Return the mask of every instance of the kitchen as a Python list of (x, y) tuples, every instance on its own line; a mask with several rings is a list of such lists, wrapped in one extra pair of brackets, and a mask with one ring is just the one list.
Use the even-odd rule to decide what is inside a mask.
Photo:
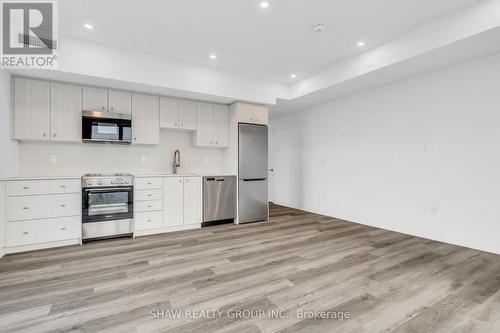
[[(14, 138), (20, 142), (20, 161), (27, 168), (21, 173), (38, 175), (6, 179), (6, 253), (12, 253), (68, 245), (120, 236), (141, 236), (174, 231), (194, 229), (221, 221), (240, 223), (268, 220), (267, 180), (267, 110), (266, 106), (243, 103), (227, 105), (143, 94), (19, 77), (12, 77), (14, 127)], [(49, 164), (24, 162), (23, 157), (39, 159), (37, 154), (48, 154)], [(61, 170), (70, 170), (71, 174), (61, 174)]]

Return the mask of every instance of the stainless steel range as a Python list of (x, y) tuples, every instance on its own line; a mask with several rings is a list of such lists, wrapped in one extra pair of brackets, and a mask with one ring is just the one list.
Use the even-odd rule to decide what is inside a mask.
[(133, 214), (134, 176), (127, 174), (86, 174), (82, 179), (82, 238), (84, 242), (87, 241), (108, 238), (127, 236), (132, 236), (133, 232), (134, 212)]

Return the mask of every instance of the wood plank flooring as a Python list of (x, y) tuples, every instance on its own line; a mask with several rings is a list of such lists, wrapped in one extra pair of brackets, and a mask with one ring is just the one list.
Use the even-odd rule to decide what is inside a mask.
[[(360, 225), (310, 213), (272, 205), (270, 222), (236, 226), (224, 225), (204, 229), (130, 239), (122, 239), (6, 256), (0, 260), (0, 332), (11, 332), (320, 332), (500, 332), (500, 256)], [(349, 319), (333, 318), (349, 313)], [(180, 315), (179, 319), (168, 318), (176, 314)]]

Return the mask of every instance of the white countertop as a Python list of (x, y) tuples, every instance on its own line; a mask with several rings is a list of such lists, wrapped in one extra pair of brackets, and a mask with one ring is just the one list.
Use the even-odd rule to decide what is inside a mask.
[[(237, 176), (233, 174), (217, 173), (183, 173), (177, 174), (165, 173), (153, 174), (133, 174), (136, 178), (159, 177), (191, 177), (189, 176), (195, 177), (212, 176), (216, 177), (229, 176)], [(46, 180), (74, 179), (81, 179), (82, 175), (76, 176), (22, 176), (12, 177), (0, 178), (0, 181), (23, 181)]]
[(12, 177), (0, 178), (0, 181), (20, 181), (39, 180), (50, 180), (71, 179), (81, 179), (81, 176), (19, 176), (15, 177)]

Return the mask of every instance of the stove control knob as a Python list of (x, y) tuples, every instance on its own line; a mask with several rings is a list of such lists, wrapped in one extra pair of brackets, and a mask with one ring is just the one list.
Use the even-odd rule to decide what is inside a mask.
[(88, 181), (87, 184), (88, 186), (92, 186), (94, 184), (90, 181)]
[(115, 181), (111, 181), (111, 184), (114, 185), (115, 183)]
[(102, 185), (102, 181), (100, 181), (99, 180), (98, 185)]
[(125, 184), (129, 184), (129, 183), (128, 179), (126, 182), (125, 180)]

